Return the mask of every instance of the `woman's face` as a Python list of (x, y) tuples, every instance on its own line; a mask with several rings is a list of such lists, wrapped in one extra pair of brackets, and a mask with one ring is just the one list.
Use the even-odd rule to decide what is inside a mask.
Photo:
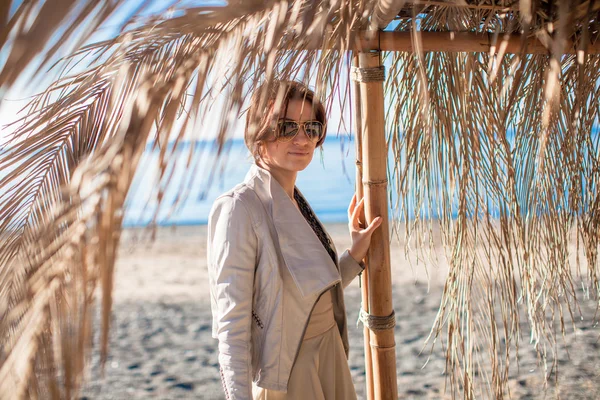
[[(303, 171), (310, 163), (313, 157), (316, 143), (310, 140), (306, 134), (302, 125), (300, 125), (300, 129), (294, 138), (287, 142), (281, 142), (272, 139), (263, 142), (261, 157), (262, 162), (270, 167), (293, 172)], [(280, 117), (298, 122), (311, 121), (316, 119), (314, 111), (310, 102), (303, 99), (289, 99), (286, 115)]]

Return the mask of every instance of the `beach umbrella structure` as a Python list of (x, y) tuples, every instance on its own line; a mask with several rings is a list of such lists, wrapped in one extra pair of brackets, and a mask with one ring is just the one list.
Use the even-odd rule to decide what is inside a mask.
[[(383, 215), (383, 225), (375, 232), (361, 282), (368, 399), (397, 399), (395, 342), (389, 242), (396, 235), (408, 251), (430, 255), (433, 224), (439, 225), (450, 271), (429, 340), (443, 342), (450, 394), (468, 399), (509, 397), (506, 383), (525, 328), (543, 363), (550, 361), (559, 336), (578, 315), (577, 301), (586, 295), (598, 300), (598, 230), (600, 221), (598, 112), (599, 108), (598, 1), (567, 0), (316, 0), (241, 0), (213, 6), (186, 1), (134, 3), (56, 0), (8, 1), (0, 4), (0, 92), (3, 98), (21, 82), (36, 79), (52, 65), (57, 74), (48, 87), (31, 98), (0, 151), (0, 398), (73, 398), (81, 385), (93, 335), (92, 308), (97, 300), (101, 308), (101, 358), (106, 361), (115, 265), (123, 220), (125, 200), (147, 143), (158, 149), (160, 176), (155, 196), (161, 203), (175, 165), (184, 163), (188, 174), (196, 173), (193, 151), (184, 157), (174, 149), (184, 140), (201, 138), (207, 131), (206, 120), (218, 120), (215, 150), (221, 156), (205, 174), (214, 174), (227, 150), (226, 143), (244, 109), (246, 97), (262, 82), (280, 78), (314, 82), (317, 95), (329, 108), (335, 103), (350, 111), (356, 139), (356, 192), (365, 199), (365, 221)], [(587, 276), (578, 281), (571, 267), (585, 264)], [(208, 111), (218, 97), (224, 99), (217, 117)], [(110, 22), (113, 32), (100, 29)], [(568, 245), (575, 236), (577, 249)]]

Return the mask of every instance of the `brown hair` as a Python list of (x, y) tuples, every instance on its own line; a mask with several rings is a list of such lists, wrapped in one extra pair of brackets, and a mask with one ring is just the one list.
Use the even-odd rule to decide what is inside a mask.
[[(267, 82), (263, 82), (254, 92), (250, 100), (250, 104), (246, 118), (246, 126), (244, 136), (244, 141), (256, 161), (260, 156), (261, 143), (275, 138), (273, 135), (279, 115), (286, 115), (289, 100), (296, 99), (303, 99), (311, 103), (316, 119), (324, 125), (325, 132), (322, 138), (317, 142), (316, 147), (321, 146), (326, 137), (326, 117), (325, 108), (320, 100), (316, 98), (314, 91), (302, 82), (274, 80), (269, 87)], [(278, 112), (275, 109), (276, 103), (281, 105)]]

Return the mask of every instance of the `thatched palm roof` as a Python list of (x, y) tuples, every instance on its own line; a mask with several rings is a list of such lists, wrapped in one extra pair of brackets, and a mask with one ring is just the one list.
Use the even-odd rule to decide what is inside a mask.
[[(404, 237), (426, 244), (429, 225), (440, 223), (451, 266), (439, 314), (431, 333), (446, 336), (448, 370), (455, 389), (469, 397), (475, 396), (474, 376), (479, 368), (492, 371), (483, 393), (503, 398), (511, 353), (518, 346), (520, 314), (528, 319), (533, 343), (545, 357), (544, 346), (556, 342), (550, 321), (573, 318), (573, 304), (579, 293), (570, 266), (569, 237), (575, 234), (584, 251), (591, 292), (598, 295), (597, 256), (600, 215), (598, 139), (591, 131), (597, 122), (599, 60), (596, 49), (599, 1), (407, 1), (363, 0), (299, 1), (237, 1), (222, 7), (189, 7), (175, 2), (168, 12), (152, 12), (141, 7), (130, 15), (127, 24), (109, 40), (88, 44), (89, 37), (114, 13), (117, 3), (59, 0), (0, 4), (0, 47), (7, 56), (0, 72), (0, 90), (5, 93), (39, 61), (44, 68), (63, 56), (64, 76), (34, 98), (0, 159), (0, 170), (7, 171), (0, 184), (0, 338), (0, 398), (25, 396), (34, 391), (71, 397), (80, 382), (91, 335), (90, 308), (99, 291), (103, 309), (102, 348), (106, 353), (113, 274), (125, 198), (148, 138), (160, 147), (163, 172), (179, 161), (165, 143), (182, 140), (185, 131), (199, 122), (218, 92), (227, 90), (217, 142), (224, 144), (249, 92), (263, 80), (278, 77), (315, 80), (317, 93), (330, 105), (351, 95), (350, 86), (342, 86), (339, 79), (349, 68), (345, 52), (359, 48), (390, 49), (385, 85), (388, 104), (389, 144), (395, 155), (395, 167), (389, 171), (390, 187), (401, 203), (391, 205), (397, 233), (405, 225)], [(171, 129), (183, 106), (190, 117), (182, 129)], [(86, 63), (75, 74), (68, 71), (76, 61)], [(412, 211), (418, 216), (436, 215), (438, 219), (407, 218)], [(505, 340), (507, 351), (498, 355), (497, 343)], [(395, 32), (378, 34), (384, 26)], [(227, 86), (216, 85), (225, 76)]]

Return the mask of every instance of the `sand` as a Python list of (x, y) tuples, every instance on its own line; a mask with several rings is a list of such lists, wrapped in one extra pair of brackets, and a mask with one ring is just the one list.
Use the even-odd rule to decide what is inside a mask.
[[(117, 265), (109, 356), (103, 376), (100, 371), (97, 340), (92, 356), (86, 384), (81, 394), (82, 399), (223, 399), (217, 359), (216, 342), (211, 336), (211, 318), (206, 257), (206, 226), (190, 226), (173, 228), (160, 228), (155, 242), (150, 245), (141, 230), (131, 229), (124, 232)], [(403, 399), (440, 399), (451, 398), (446, 382), (443, 340), (439, 340), (431, 353), (428, 349), (421, 352), (438, 310), (447, 270), (444, 264), (428, 267), (429, 279), (425, 273), (425, 268), (405, 259), (403, 249), (394, 240), (391, 251), (394, 301), (397, 323), (395, 330), (399, 397)], [(591, 301), (581, 301), (584, 321), (578, 320), (575, 328), (569, 325), (564, 342), (560, 339), (557, 351), (558, 375), (555, 370), (548, 372), (549, 380), (544, 386), (544, 371), (526, 337), (521, 340), (519, 367), (512, 367), (509, 379), (510, 397), (521, 399), (595, 399), (600, 398), (600, 329), (593, 321), (595, 303)], [(359, 399), (365, 399), (363, 329), (355, 324), (360, 303), (360, 290), (357, 279), (345, 290), (351, 348), (349, 362)], [(325, 227), (331, 233), (339, 253), (350, 245), (346, 224), (329, 224)]]

